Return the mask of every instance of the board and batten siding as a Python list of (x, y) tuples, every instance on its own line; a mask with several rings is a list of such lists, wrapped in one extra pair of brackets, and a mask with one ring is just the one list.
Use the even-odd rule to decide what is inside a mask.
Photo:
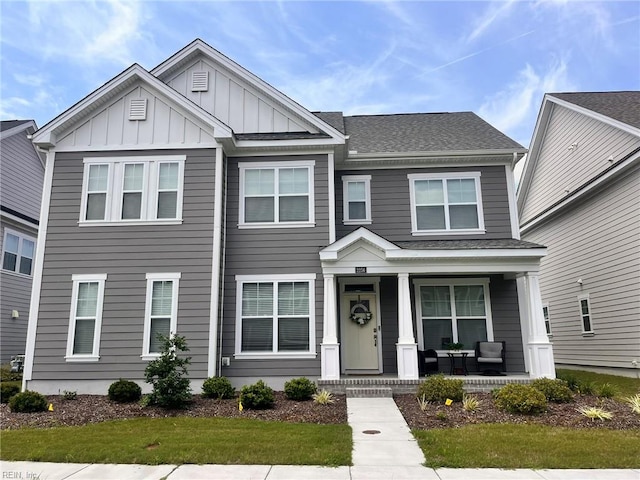
[(520, 215), (520, 223), (524, 224), (540, 213), (566, 196), (620, 160), (631, 151), (640, 146), (640, 138), (599, 121), (558, 105), (554, 105), (545, 133), (545, 138), (540, 150), (534, 176), (531, 181)]
[[(192, 360), (189, 372), (191, 378), (207, 378), (213, 233), (215, 150), (166, 150), (160, 154), (186, 154), (184, 182), (183, 223), (178, 225), (130, 225), (78, 226), (83, 178), (83, 156), (132, 157), (129, 151), (102, 153), (58, 153), (55, 160), (37, 328), (33, 372), (33, 381), (95, 380), (143, 379), (147, 361), (140, 358), (142, 353), (146, 290), (146, 274), (157, 272), (180, 272), (177, 331), (186, 338)], [(68, 333), (73, 274), (105, 274), (107, 278), (105, 286), (99, 361), (86, 363), (68, 362), (64, 360)], [(148, 156), (159, 154), (153, 151), (139, 151), (135, 155)]]
[[(273, 100), (251, 86), (227, 69), (204, 58), (200, 58), (181, 71), (164, 81), (174, 89), (232, 128), (235, 133), (311, 132), (316, 134), (318, 129), (299, 119), (294, 118), (283, 109), (276, 106)], [(192, 91), (192, 72), (208, 72), (208, 88), (204, 91)]]
[[(372, 223), (363, 226), (391, 242), (402, 241), (453, 239), (499, 239), (512, 238), (506, 177), (504, 166), (481, 166), (483, 167), (447, 168), (392, 169), (373, 169), (369, 171), (355, 170), (342, 170), (336, 172), (336, 236), (339, 240), (362, 225), (344, 225), (342, 176), (371, 174), (371, 207)], [(408, 174), (468, 172), (481, 172), (482, 205), (486, 232), (482, 234), (464, 235), (428, 235), (412, 236), (411, 231), (411, 205)]]
[[(609, 184), (606, 188), (525, 235), (523, 239), (547, 245), (548, 255), (541, 260), (540, 284), (542, 299), (549, 307), (555, 362), (563, 364), (631, 368), (631, 360), (640, 358), (640, 168), (636, 167), (614, 183)], [(578, 298), (582, 294), (589, 294), (593, 336), (583, 336)]]
[[(320, 376), (320, 346), (323, 331), (323, 277), (318, 252), (329, 244), (328, 155), (299, 155), (301, 156), (227, 157), (227, 185), (225, 239), (224, 304), (222, 335), (222, 356), (230, 358), (230, 367), (222, 367), (222, 375), (234, 378), (242, 384), (242, 377), (250, 378)], [(313, 359), (266, 359), (252, 360), (235, 358), (236, 318), (236, 275), (271, 275), (275, 274), (315, 274), (315, 309), (311, 312), (315, 317), (315, 339), (317, 356)], [(257, 228), (239, 229), (239, 163), (303, 161), (314, 160), (314, 194), (315, 226), (302, 228)]]

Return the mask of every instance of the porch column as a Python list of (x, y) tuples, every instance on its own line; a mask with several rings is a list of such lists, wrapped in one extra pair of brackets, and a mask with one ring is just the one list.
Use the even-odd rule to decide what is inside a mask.
[(399, 337), (396, 345), (397, 349), (397, 357), (398, 379), (417, 379), (419, 376), (418, 372), (417, 353), (417, 346), (413, 332), (411, 301), (410, 296), (409, 275), (406, 273), (398, 273), (398, 325)]
[(543, 315), (538, 273), (527, 272), (518, 276), (517, 281), (518, 295), (525, 356), (525, 363), (532, 378), (555, 378), (555, 368), (552, 347), (547, 335)]
[(321, 345), (321, 379), (326, 380), (337, 380), (340, 378), (339, 345), (337, 338), (337, 311), (335, 287), (335, 276), (332, 274), (324, 274), (324, 289), (323, 293), (324, 297), (323, 312), (323, 337)]

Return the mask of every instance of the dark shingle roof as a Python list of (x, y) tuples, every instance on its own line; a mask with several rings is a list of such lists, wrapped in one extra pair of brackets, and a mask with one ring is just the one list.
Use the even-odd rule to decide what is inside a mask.
[(277, 132), (273, 133), (243, 133), (235, 134), (235, 137), (240, 140), (288, 140), (301, 139), (324, 138), (330, 138), (328, 134), (322, 133), (296, 132)]
[(523, 149), (522, 146), (499, 131), (472, 112), (459, 112), (457, 113), (425, 113), (353, 116), (344, 118), (346, 132), (349, 136), (348, 148), (361, 154), (451, 151), (464, 151), (510, 149)]
[(549, 95), (585, 108), (625, 123), (636, 128), (640, 128), (640, 91), (619, 91), (615, 92), (586, 92), (564, 93), (550, 93)]
[(1, 121), (0, 124), (0, 131), (5, 131), (20, 125), (31, 122), (33, 120), (9, 120), (5, 121)]
[(311, 112), (316, 116), (343, 134), (345, 134), (344, 116), (343, 116), (342, 112)]
[(489, 239), (485, 240), (431, 240), (398, 242), (394, 242), (397, 246), (403, 249), (418, 250), (435, 250), (444, 249), (448, 250), (469, 249), (525, 249), (544, 248), (544, 246), (535, 243), (513, 239)]

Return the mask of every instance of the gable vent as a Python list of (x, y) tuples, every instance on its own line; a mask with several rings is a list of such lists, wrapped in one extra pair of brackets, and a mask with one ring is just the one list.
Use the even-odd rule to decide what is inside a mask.
[(192, 73), (192, 78), (191, 91), (195, 92), (198, 91), (208, 91), (208, 87), (209, 71), (196, 71)]
[(129, 120), (146, 120), (147, 112), (147, 99), (131, 99), (129, 107)]

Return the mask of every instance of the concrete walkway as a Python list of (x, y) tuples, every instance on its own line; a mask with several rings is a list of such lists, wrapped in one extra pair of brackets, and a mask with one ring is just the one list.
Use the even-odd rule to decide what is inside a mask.
[(348, 421), (353, 430), (353, 466), (334, 467), (273, 465), (164, 465), (155, 466), (139, 465), (83, 464), (0, 461), (0, 479), (39, 480), (566, 480), (640, 480), (640, 470), (541, 470), (519, 469), (512, 470), (494, 469), (433, 469), (422, 466), (425, 460), (423, 455), (392, 398), (347, 398)]

